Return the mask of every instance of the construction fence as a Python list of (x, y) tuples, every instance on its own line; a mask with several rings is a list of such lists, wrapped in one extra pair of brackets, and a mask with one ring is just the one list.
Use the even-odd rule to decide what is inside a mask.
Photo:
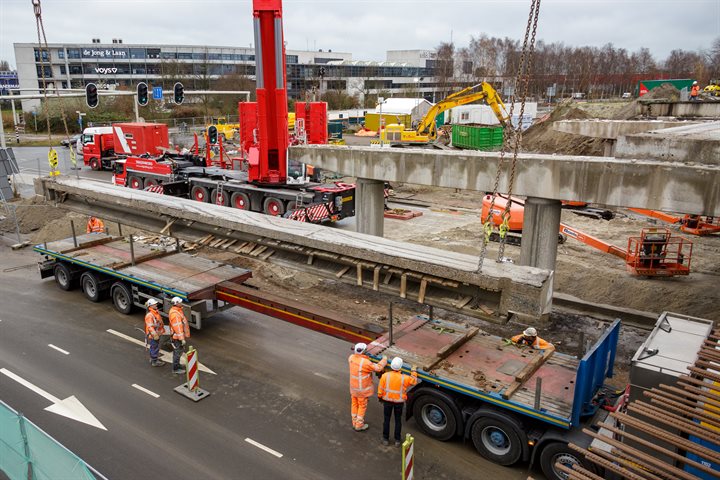
[(3, 474), (11, 480), (52, 480), (56, 479), (71, 480), (107, 480), (106, 478), (22, 415), (0, 400), (0, 478), (4, 478)]

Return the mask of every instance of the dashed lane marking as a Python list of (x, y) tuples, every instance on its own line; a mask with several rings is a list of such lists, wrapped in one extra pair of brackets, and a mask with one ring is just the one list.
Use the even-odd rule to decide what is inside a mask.
[(318, 372), (313, 372), (314, 375), (331, 381), (335, 381), (336, 379), (328, 375)]
[(66, 355), (69, 355), (69, 352), (56, 346), (52, 344), (48, 344), (48, 347), (55, 349), (57, 351)]
[(155, 398), (159, 398), (161, 396), (141, 386), (136, 384), (132, 384), (132, 388), (133, 387)]
[(278, 458), (282, 458), (283, 456), (284, 455), (272, 449), (253, 440), (249, 438), (246, 438), (245, 441), (250, 444), (275, 456)]

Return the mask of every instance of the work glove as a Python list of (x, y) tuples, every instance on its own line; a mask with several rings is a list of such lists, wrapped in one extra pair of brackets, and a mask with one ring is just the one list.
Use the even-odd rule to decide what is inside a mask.
[(184, 340), (181, 340), (181, 343), (183, 347), (186, 345), (186, 340), (182, 339)]
[(152, 338), (156, 341), (158, 341), (160, 337), (157, 333), (154, 333), (152, 336)]
[(411, 370), (412, 371), (417, 371), (417, 367), (416, 365), (412, 365)]

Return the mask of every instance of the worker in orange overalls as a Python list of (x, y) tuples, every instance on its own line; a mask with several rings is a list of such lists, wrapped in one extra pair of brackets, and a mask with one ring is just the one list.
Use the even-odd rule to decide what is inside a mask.
[(360, 432), (366, 430), (370, 426), (364, 422), (364, 419), (367, 408), (368, 398), (374, 394), (374, 387), (371, 374), (374, 372), (381, 372), (387, 363), (387, 357), (383, 356), (381, 360), (375, 365), (365, 353), (368, 346), (364, 343), (358, 343), (353, 347), (354, 353), (348, 357), (350, 376), (351, 410), (352, 425), (355, 431)]
[(146, 302), (147, 312), (145, 318), (145, 332), (149, 347), (151, 366), (156, 367), (162, 366), (166, 363), (158, 358), (160, 347), (160, 337), (164, 331), (164, 324), (157, 306), (159, 302), (155, 298), (151, 298)]
[(171, 343), (173, 348), (173, 374), (179, 374), (185, 373), (185, 368), (180, 365), (180, 358), (183, 352), (186, 341), (190, 336), (189, 325), (182, 308), (182, 299), (176, 296), (171, 299), (172, 306), (169, 312), (169, 320), (172, 333), (172, 339)]
[(396, 447), (401, 446), (401, 433), (402, 413), (403, 407), (407, 399), (407, 390), (418, 383), (417, 376), (416, 366), (412, 366), (410, 375), (403, 374), (401, 370), (403, 366), (403, 360), (399, 357), (395, 357), (391, 362), (391, 370), (383, 374), (378, 385), (378, 396), (384, 408), (383, 436), (382, 445), (389, 446), (390, 419), (393, 414), (395, 421), (394, 438)]
[(699, 89), (700, 88), (697, 81), (694, 81), (691, 88), (690, 93), (690, 101), (698, 101)]
[(91, 215), (88, 220), (86, 229), (86, 233), (105, 233), (105, 226), (103, 221)]
[(526, 345), (538, 350), (553, 350), (555, 349), (554, 345), (538, 337), (537, 330), (533, 327), (528, 327), (523, 332), (523, 333), (512, 337), (511, 341), (518, 345)]

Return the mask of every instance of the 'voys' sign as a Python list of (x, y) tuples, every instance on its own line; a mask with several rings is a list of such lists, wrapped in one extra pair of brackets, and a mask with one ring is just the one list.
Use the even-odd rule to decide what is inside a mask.
[(95, 67), (95, 72), (99, 74), (113, 74), (117, 73), (117, 68), (115, 67)]

